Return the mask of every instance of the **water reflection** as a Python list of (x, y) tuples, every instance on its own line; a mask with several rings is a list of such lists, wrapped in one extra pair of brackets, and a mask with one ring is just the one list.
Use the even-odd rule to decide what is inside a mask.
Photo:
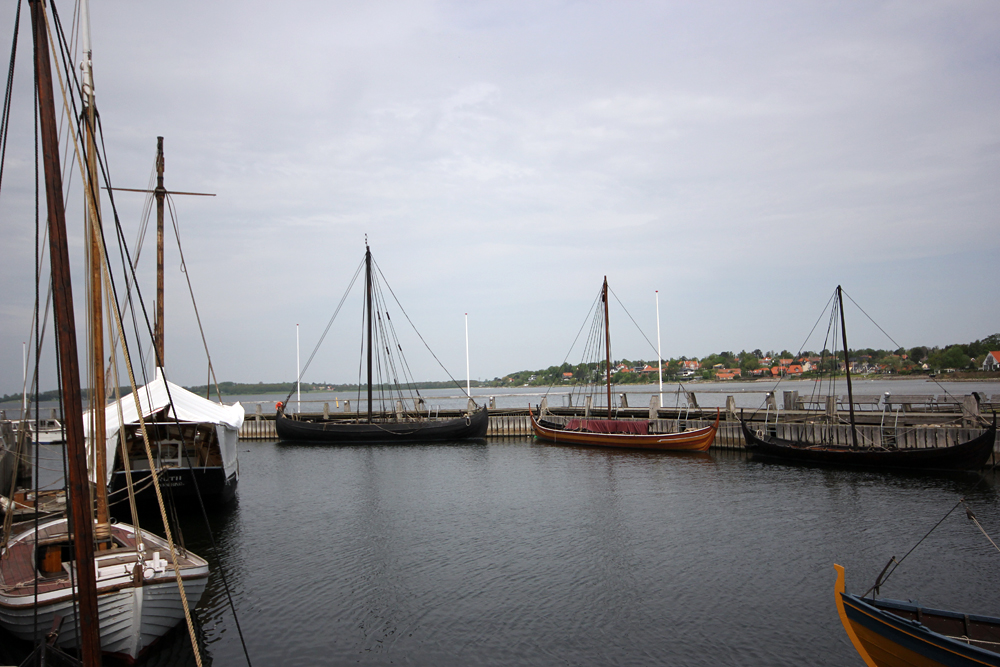
[[(239, 501), (208, 513), (217, 549), (213, 549), (199, 511), (186, 511), (182, 519), (187, 546), (210, 560), (213, 573), (197, 613), (207, 663), (243, 664), (242, 649), (220, 575), (225, 572), (254, 663), (263, 664), (547, 665), (551, 664), (810, 665), (860, 664), (837, 619), (832, 603), (833, 561), (846, 566), (849, 590), (863, 593), (890, 557), (904, 554), (963, 496), (992, 535), (1000, 532), (995, 476), (901, 474), (762, 464), (730, 451), (683, 455), (537, 444), (524, 437), (487, 442), (407, 447), (378, 445), (346, 446), (257, 443), (242, 445)], [(922, 543), (883, 589), (884, 595), (979, 613), (998, 614), (996, 554), (962, 512), (956, 512)], [(183, 652), (187, 632), (178, 632), (162, 645), (172, 664), (194, 664)]]

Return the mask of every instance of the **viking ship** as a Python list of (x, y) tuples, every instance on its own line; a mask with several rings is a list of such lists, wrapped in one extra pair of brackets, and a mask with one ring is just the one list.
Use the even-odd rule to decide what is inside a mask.
[(747, 451), (754, 457), (782, 461), (823, 465), (885, 469), (973, 470), (982, 467), (993, 453), (996, 440), (996, 414), (991, 425), (984, 429), (968, 429), (975, 432), (974, 437), (950, 445), (915, 448), (903, 448), (893, 445), (874, 444), (862, 445), (856, 420), (844, 313), (842, 288), (838, 285), (836, 291), (845, 360), (845, 369), (849, 408), (849, 443), (838, 443), (833, 439), (837, 433), (837, 428), (797, 429), (801, 433), (815, 436), (816, 440), (782, 438), (765, 425), (756, 426), (740, 417)]
[(931, 667), (981, 667), (985, 665), (1000, 667), (1000, 618), (926, 608), (913, 603), (884, 599), (869, 599), (845, 592), (845, 569), (839, 565), (834, 565), (837, 572), (835, 591), (836, 604), (840, 619), (853, 645), (869, 667), (898, 667), (916, 665)]
[(661, 433), (651, 432), (652, 420), (614, 419), (612, 410), (610, 333), (609, 328), (608, 283), (605, 275), (599, 299), (603, 305), (603, 337), (605, 357), (604, 362), (607, 398), (607, 416), (603, 419), (572, 419), (559, 423), (541, 414), (536, 418), (529, 406), (529, 414), (534, 435), (540, 440), (563, 445), (583, 445), (620, 448), (648, 449), (681, 452), (707, 452), (714, 441), (718, 427), (720, 416), (718, 410), (714, 424), (702, 428), (673, 433)]
[[(237, 452), (239, 432), (245, 413), (241, 404), (226, 405), (210, 401), (166, 380), (161, 369), (157, 367), (155, 379), (136, 391), (136, 396), (126, 395), (105, 409), (106, 437), (106, 460), (113, 462), (104, 481), (120, 501), (124, 501), (130, 473), (133, 486), (144, 491), (136, 493), (136, 498), (146, 505), (157, 502), (149, 483), (150, 471), (139, 416), (140, 409), (153, 453), (154, 469), (174, 500), (181, 502), (201, 500), (212, 503), (225, 503), (235, 496), (239, 475)], [(85, 415), (85, 427), (89, 425), (92, 412)], [(125, 452), (129, 458), (128, 466), (124, 460)]]
[[(419, 397), (404, 398), (403, 388), (396, 377), (387, 383), (377, 383), (373, 378), (374, 350), (384, 351), (385, 357), (379, 357), (378, 369), (406, 368), (405, 363), (397, 364), (387, 353), (393, 347), (402, 351), (394, 332), (386, 330), (392, 325), (377, 285), (371, 250), (366, 242), (364, 262), (365, 284), (365, 329), (367, 414), (356, 418), (309, 417), (298, 414), (286, 414), (285, 407), (291, 394), (276, 406), (276, 431), (279, 438), (286, 441), (356, 444), (379, 442), (402, 444), (484, 438), (488, 427), (488, 409), (484, 406), (474, 410), (474, 402), (469, 397), (469, 409), (465, 415), (457, 418), (439, 418), (415, 409), (406, 409), (410, 404), (422, 406), (423, 400)], [(388, 385), (389, 395), (373, 396), (376, 383), (382, 390)], [(374, 411), (376, 399), (383, 404), (389, 402), (390, 410)], [(385, 338), (394, 341), (387, 344)]]
[[(92, 421), (96, 426), (103, 418), (107, 468), (107, 483), (116, 502), (120, 504), (125, 498), (126, 479), (130, 469), (140, 505), (147, 508), (156, 502), (149, 480), (151, 474), (137, 408), (141, 410), (153, 455), (152, 466), (173, 501), (184, 503), (205, 502), (216, 505), (234, 498), (239, 479), (238, 450), (239, 430), (245, 415), (244, 408), (237, 402), (231, 405), (213, 401), (193, 393), (167, 380), (164, 373), (165, 355), (165, 313), (164, 228), (165, 200), (168, 195), (215, 196), (204, 193), (168, 191), (164, 185), (165, 158), (163, 136), (157, 138), (155, 165), (158, 183), (153, 190), (137, 190), (130, 188), (114, 188), (115, 191), (142, 192), (156, 199), (157, 250), (156, 255), (156, 306), (152, 342), (156, 362), (155, 377), (136, 392), (136, 396), (127, 395), (107, 406), (102, 417), (97, 408), (85, 414), (85, 428), (96, 436), (97, 428), (90, 429)], [(208, 367), (213, 380), (214, 370), (209, 357)], [(88, 448), (95, 446), (88, 439)]]

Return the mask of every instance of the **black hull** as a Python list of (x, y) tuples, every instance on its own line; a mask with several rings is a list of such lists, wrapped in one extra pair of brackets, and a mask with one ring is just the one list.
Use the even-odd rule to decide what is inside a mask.
[(428, 420), (417, 422), (351, 423), (329, 420), (299, 420), (287, 418), (280, 411), (276, 415), (276, 433), (281, 440), (290, 441), (358, 444), (378, 442), (403, 444), (485, 438), (488, 426), (488, 411), (485, 407), (467, 417), (444, 420)]
[[(167, 468), (159, 477), (160, 488), (164, 496), (170, 495), (174, 502), (181, 504), (197, 504), (199, 494), (206, 505), (227, 503), (235, 497), (238, 479), (235, 473), (227, 478), (222, 467), (183, 468)], [(144, 505), (157, 503), (155, 490), (151, 482), (148, 470), (132, 471), (133, 486), (136, 490), (136, 504)], [(113, 506), (123, 506), (128, 504), (128, 496), (125, 490), (127, 484), (125, 471), (115, 471), (112, 480), (110, 498)]]
[(757, 458), (808, 464), (876, 469), (947, 470), (975, 470), (983, 467), (994, 450), (996, 438), (996, 427), (995, 423), (981, 435), (969, 441), (948, 447), (909, 449), (853, 449), (845, 446), (819, 445), (782, 439), (768, 435), (758, 435), (749, 428), (746, 422), (741, 421), (747, 451)]

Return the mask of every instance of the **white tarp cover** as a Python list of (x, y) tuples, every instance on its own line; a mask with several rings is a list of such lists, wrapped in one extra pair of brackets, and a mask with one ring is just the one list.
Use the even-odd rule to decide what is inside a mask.
[[(164, 379), (161, 368), (157, 368), (155, 379), (137, 391), (144, 419), (172, 404), (173, 408), (166, 413), (169, 418), (185, 422), (211, 423), (217, 425), (217, 430), (234, 432), (234, 440), (244, 420), (245, 411), (241, 404), (225, 405), (208, 400)], [(108, 463), (106, 484), (111, 482), (117, 445), (117, 438), (120, 427), (118, 402), (113, 402), (106, 409), (106, 459)], [(122, 416), (125, 424), (133, 424), (139, 422), (134, 395), (129, 394), (120, 399)], [(90, 413), (84, 413), (84, 433), (90, 432)], [(87, 451), (92, 452), (91, 442), (87, 437)], [(97, 482), (93, 477), (94, 466), (90, 466), (92, 481)]]

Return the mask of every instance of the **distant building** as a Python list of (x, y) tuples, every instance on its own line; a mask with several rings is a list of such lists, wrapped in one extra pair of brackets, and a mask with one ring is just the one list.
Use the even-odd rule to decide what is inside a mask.
[(1000, 370), (1000, 351), (992, 351), (987, 353), (986, 357), (982, 365), (982, 371), (995, 371)]

